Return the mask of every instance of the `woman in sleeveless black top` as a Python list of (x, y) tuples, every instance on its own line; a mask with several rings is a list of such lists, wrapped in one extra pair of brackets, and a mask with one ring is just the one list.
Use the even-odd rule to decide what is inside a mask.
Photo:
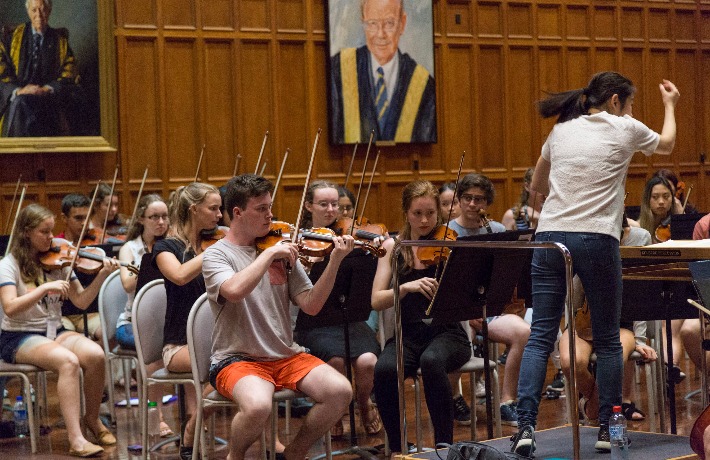
[[(470, 343), (466, 334), (458, 322), (441, 325), (429, 325), (423, 322), (424, 313), (439, 284), (434, 278), (435, 267), (426, 267), (419, 261), (415, 248), (407, 247), (402, 251), (399, 293), (401, 298), (404, 363), (405, 376), (412, 377), (421, 368), (426, 400), (434, 428), (435, 443), (452, 443), (454, 411), (451, 385), (447, 374), (459, 368), (469, 360), (471, 355)], [(442, 222), (438, 191), (429, 181), (414, 181), (403, 189), (402, 206), (405, 224), (399, 238), (403, 240), (427, 238)], [(388, 437), (390, 450), (394, 452), (402, 452), (399, 419), (398, 384), (396, 365), (396, 345), (393, 338), (388, 341), (377, 362), (375, 369), (375, 395)], [(393, 262), (391, 255), (379, 259), (372, 292), (372, 307), (377, 310), (384, 310), (393, 306), (394, 293), (392, 288)], [(383, 244), (389, 255), (393, 253), (394, 239), (388, 239)]]

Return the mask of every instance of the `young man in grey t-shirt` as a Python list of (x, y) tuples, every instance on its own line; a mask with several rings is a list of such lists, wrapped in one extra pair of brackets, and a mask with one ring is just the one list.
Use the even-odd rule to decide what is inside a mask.
[(217, 319), (213, 333), (212, 362), (209, 379), (221, 394), (237, 402), (240, 408), (231, 425), (230, 460), (242, 460), (247, 450), (259, 437), (271, 412), (272, 396), (275, 390), (287, 388), (303, 392), (315, 402), (299, 432), (283, 453), (287, 460), (305, 458), (312, 444), (327, 432), (344, 413), (352, 396), (352, 389), (346, 378), (316, 357), (305, 353), (304, 348), (293, 341), (289, 312), (289, 300), (310, 315), (318, 314), (330, 293), (341, 261), (353, 248), (353, 237), (334, 237), (330, 261), (319, 281), (312, 285), (298, 259), (298, 246), (285, 241), (258, 252), (256, 240), (269, 232), (272, 218), (271, 183), (261, 176), (246, 174), (231, 179), (227, 185), (225, 208), (231, 219), (230, 230), (226, 237), (213, 245), (204, 253), (203, 271), (210, 303)]

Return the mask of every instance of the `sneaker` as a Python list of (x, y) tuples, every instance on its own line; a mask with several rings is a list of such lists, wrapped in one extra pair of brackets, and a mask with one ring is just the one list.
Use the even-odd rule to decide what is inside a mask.
[(459, 425), (464, 425), (469, 426), (471, 423), (471, 410), (462, 395), (460, 395), (454, 398), (454, 418)]
[(605, 451), (607, 452), (611, 451), (610, 436), (609, 429), (608, 425), (603, 425), (599, 427), (598, 438), (595, 444), (595, 449), (601, 451)]
[(518, 427), (518, 421), (516, 409), (516, 406), (514, 402), (508, 402), (510, 403), (500, 404), (501, 424), (516, 427)]
[(673, 383), (677, 385), (684, 381), (686, 377), (686, 375), (678, 366), (674, 365), (671, 372), (670, 378), (673, 382)]
[(485, 397), (486, 393), (485, 385), (484, 381), (479, 379), (476, 383), (475, 391), (475, 395), (478, 399), (479, 398)]
[(499, 356), (497, 360), (498, 364), (503, 365), (505, 365), (507, 360), (508, 354), (508, 349), (506, 348), (503, 353)]
[(547, 386), (547, 390), (551, 390), (560, 393), (564, 392), (565, 386), (565, 378), (563, 372), (559, 369), (552, 383)]
[(520, 429), (516, 434), (511, 437), (511, 452), (526, 457), (531, 457), (535, 450), (534, 428), (529, 425)]

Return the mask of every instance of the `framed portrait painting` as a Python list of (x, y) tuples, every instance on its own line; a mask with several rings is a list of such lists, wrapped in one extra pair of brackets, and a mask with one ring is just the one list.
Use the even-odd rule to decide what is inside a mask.
[(368, 142), (371, 134), (378, 143), (436, 143), (437, 133), (432, 2), (427, 0), (328, 0), (330, 140), (332, 144), (348, 144)]
[(113, 0), (0, 0), (0, 153), (63, 152), (88, 152), (115, 151), (117, 147), (115, 52), (113, 33)]

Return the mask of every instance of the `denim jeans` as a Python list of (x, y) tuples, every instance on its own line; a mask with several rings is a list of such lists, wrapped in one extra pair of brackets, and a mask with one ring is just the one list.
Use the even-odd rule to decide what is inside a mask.
[[(536, 235), (536, 242), (557, 242), (566, 246), (571, 253), (574, 271), (579, 277), (584, 288), (591, 315), (593, 334), (593, 346), (597, 356), (597, 389), (600, 403), (599, 418), (601, 424), (607, 424), (614, 405), (620, 405), (622, 400), (623, 359), (619, 333), (619, 326), (622, 295), (622, 283), (621, 262), (618, 240), (608, 235), (592, 233), (554, 232), (541, 232)], [(560, 321), (564, 311), (566, 296), (565, 260), (559, 251), (548, 249), (535, 249), (532, 264), (533, 313), (530, 336), (523, 355), (518, 387), (518, 414), (519, 426), (535, 425), (547, 368), (547, 361), (557, 337)]]

